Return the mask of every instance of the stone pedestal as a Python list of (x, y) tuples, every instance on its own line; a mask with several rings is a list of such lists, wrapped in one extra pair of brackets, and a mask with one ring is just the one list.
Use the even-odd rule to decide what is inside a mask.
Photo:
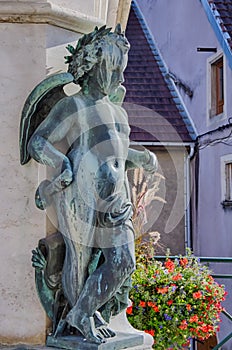
[(48, 336), (46, 341), (47, 346), (65, 349), (72, 350), (110, 350), (133, 349), (136, 347), (134, 346), (139, 346), (143, 344), (143, 336), (140, 334), (131, 333), (126, 333), (118, 332), (115, 337), (107, 339), (106, 342), (99, 345), (87, 342), (82, 336), (66, 336), (58, 337)]
[(47, 345), (46, 349), (51, 349), (51, 347), (61, 349), (74, 350), (119, 350), (123, 349), (134, 350), (152, 350), (152, 346), (154, 342), (154, 340), (152, 336), (144, 332), (134, 329), (128, 321), (126, 315), (125, 311), (114, 317), (113, 317), (109, 326), (112, 330), (116, 331), (116, 337), (111, 338), (107, 339), (105, 343), (98, 345), (84, 341), (83, 337), (79, 336), (75, 336), (59, 337), (55, 338), (48, 335), (46, 345)]
[(113, 317), (110, 323), (109, 327), (117, 332), (121, 332), (133, 334), (140, 335), (143, 337), (143, 341), (141, 345), (139, 345), (129, 348), (131, 350), (152, 350), (152, 346), (154, 342), (154, 340), (152, 336), (142, 331), (140, 331), (132, 327), (128, 320), (126, 316), (126, 312), (125, 311), (114, 317)]

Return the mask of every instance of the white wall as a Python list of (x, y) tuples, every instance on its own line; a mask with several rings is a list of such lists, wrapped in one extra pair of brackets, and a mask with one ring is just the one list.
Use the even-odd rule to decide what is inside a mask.
[[(46, 317), (36, 293), (34, 279), (34, 272), (31, 266), (31, 251), (37, 246), (38, 240), (46, 235), (51, 229), (46, 221), (45, 213), (36, 208), (34, 201), (34, 193), (39, 183), (45, 175), (43, 169), (39, 168), (35, 161), (30, 161), (27, 165), (21, 166), (19, 158), (19, 126), (22, 108), (27, 97), (34, 87), (49, 74), (61, 70), (66, 71), (67, 67), (64, 63), (64, 56), (68, 54), (64, 47), (69, 43), (76, 42), (81, 33), (93, 30), (95, 25), (105, 24), (115, 26), (118, 10), (119, 0), (94, 0), (78, 1), (70, 0), (66, 1), (58, 0), (53, 0), (53, 8), (49, 2), (26, 1), (13, 3), (5, 0), (0, 5), (0, 101), (1, 108), (0, 119), (1, 123), (0, 134), (0, 162), (1, 166), (0, 185), (1, 190), (0, 233), (1, 238), (0, 255), (0, 344), (27, 343), (31, 344), (44, 343), (46, 331)], [(83, 14), (78, 16), (78, 10)]]
[(0, 248), (0, 311), (0, 342), (4, 343), (22, 341), (40, 342), (44, 339), (45, 329), (45, 316), (38, 302), (34, 284), (34, 272), (31, 266), (31, 251), (37, 244), (38, 239), (44, 234), (45, 224), (44, 215), (34, 206), (34, 191), (38, 182), (37, 166), (33, 163), (22, 167), (19, 162), (19, 126), (20, 114), (25, 100), (32, 87), (45, 77), (45, 25), (0, 24), (0, 40), (1, 44), (0, 57), (1, 64), (0, 69), (1, 82), (0, 87), (1, 114), (0, 143), (0, 152), (1, 172), (0, 181), (1, 195), (0, 228), (1, 243)]

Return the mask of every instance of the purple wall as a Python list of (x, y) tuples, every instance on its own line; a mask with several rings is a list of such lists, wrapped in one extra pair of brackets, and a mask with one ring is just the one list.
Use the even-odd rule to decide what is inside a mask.
[[(218, 51), (222, 49), (207, 18), (204, 10), (199, 0), (136, 0), (153, 35), (158, 47), (169, 70), (179, 79), (190, 87), (193, 91), (192, 99), (179, 89), (184, 103), (195, 125), (199, 135), (229, 122), (227, 118), (232, 117), (232, 72), (226, 63), (226, 90), (224, 118), (218, 121), (209, 121), (207, 113), (207, 59), (216, 54), (209, 52), (197, 52), (197, 47), (216, 47)], [(194, 254), (202, 256), (232, 256), (232, 209), (223, 210), (221, 203), (221, 156), (232, 153), (232, 140), (230, 146), (221, 143), (203, 148), (199, 151), (199, 167), (198, 178), (199, 182), (197, 207), (193, 217), (198, 219), (194, 222), (193, 240)], [(200, 138), (200, 142), (216, 138), (221, 138), (229, 134), (231, 128)], [(231, 273), (232, 265), (216, 265), (215, 269), (219, 273), (225, 272)], [(231, 332), (231, 322), (225, 322), (220, 337), (225, 336)], [(230, 295), (227, 302), (226, 307), (231, 314), (232, 296)], [(232, 280), (224, 280), (228, 291), (232, 291)], [(229, 350), (232, 346), (231, 341), (222, 346), (222, 350)]]
[[(216, 47), (220, 50), (220, 46), (199, 0), (177, 0), (173, 1), (167, 0), (136, 0), (139, 6), (154, 37), (160, 51), (170, 71), (189, 86), (193, 91), (194, 97), (191, 99), (180, 90), (181, 95), (188, 110), (193, 119), (199, 135), (207, 129), (206, 119), (206, 59), (214, 54), (213, 53), (197, 52), (197, 47)], [(232, 82), (232, 72), (227, 70), (228, 77)], [(232, 98), (228, 102), (230, 111), (232, 111)], [(230, 89), (230, 97), (232, 93), (231, 83), (227, 84)]]

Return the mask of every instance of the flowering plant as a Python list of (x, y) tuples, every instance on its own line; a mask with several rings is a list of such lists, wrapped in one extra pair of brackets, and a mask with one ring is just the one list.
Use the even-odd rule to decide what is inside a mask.
[(219, 314), (223, 310), (221, 303), (225, 298), (226, 293), (223, 286), (218, 284), (211, 275), (207, 266), (201, 264), (197, 258), (192, 255), (189, 249), (185, 257), (181, 256), (173, 260), (167, 256), (164, 262), (142, 257), (137, 264), (137, 269), (133, 275), (133, 286), (130, 296), (132, 303), (127, 310), (128, 319), (133, 327), (143, 330), (153, 336), (155, 341), (154, 345), (156, 350), (177, 349), (181, 349), (185, 346), (188, 347), (192, 338), (203, 340), (208, 338), (218, 330), (220, 319)]

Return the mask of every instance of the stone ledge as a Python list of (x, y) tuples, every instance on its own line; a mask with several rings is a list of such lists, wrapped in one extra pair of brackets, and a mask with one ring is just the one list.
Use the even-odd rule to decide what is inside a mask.
[(97, 17), (87, 15), (80, 12), (59, 6), (52, 3), (46, 2), (29, 2), (1, 1), (0, 12), (0, 23), (36, 23), (49, 24), (63, 28), (74, 32), (85, 33), (92, 31), (95, 26), (101, 26), (105, 24), (106, 18), (102, 19)]
[(113, 350), (130, 349), (139, 346), (143, 344), (143, 338), (142, 334), (117, 332), (115, 337), (110, 338), (106, 339), (105, 343), (99, 344), (99, 345), (87, 342), (82, 336), (64, 336), (58, 337), (48, 336), (47, 338), (46, 345), (48, 346), (65, 349), (72, 350), (78, 350), (76, 349), (85, 350)]

